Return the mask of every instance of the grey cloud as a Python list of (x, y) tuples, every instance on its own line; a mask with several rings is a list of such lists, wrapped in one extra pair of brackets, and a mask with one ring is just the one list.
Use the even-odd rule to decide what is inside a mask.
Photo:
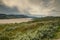
[(0, 0), (0, 6), (2, 4), (2, 0)]
[(54, 9), (50, 11), (50, 15), (59, 16), (60, 16), (60, 0), (55, 0), (55, 2), (53, 6), (56, 7)]
[[(17, 12), (20, 11), (21, 13), (31, 15), (29, 14), (34, 15), (42, 15), (49, 16), (54, 15), (52, 16), (56, 15), (60, 15), (60, 0), (3, 0), (3, 3), (0, 1), (0, 4), (4, 4), (6, 7), (7, 5), (7, 8), (5, 7), (9, 12)], [(7, 3), (7, 1), (8, 1), (8, 2)], [(9, 8), (8, 9), (8, 7), (9, 7)], [(14, 7), (16, 8), (13, 8)], [(0, 7), (0, 9), (1, 9), (1, 8)], [(2, 11), (3, 11), (3, 10), (2, 9)], [(17, 11), (17, 10), (18, 10), (19, 11)]]
[(0, 13), (1, 13), (5, 14), (3, 13), (8, 14), (13, 14), (11, 13), (15, 14), (20, 13), (16, 7), (11, 8), (4, 5), (0, 5)]
[(53, 0), (29, 0), (29, 2), (35, 5), (37, 4), (39, 7), (41, 5), (43, 7), (48, 7), (52, 5), (52, 1), (55, 1)]
[(51, 10), (49, 12), (48, 11), (49, 15), (56, 16), (60, 16), (60, 0), (41, 0), (42, 5), (41, 3), (41, 5), (43, 9), (46, 8)]

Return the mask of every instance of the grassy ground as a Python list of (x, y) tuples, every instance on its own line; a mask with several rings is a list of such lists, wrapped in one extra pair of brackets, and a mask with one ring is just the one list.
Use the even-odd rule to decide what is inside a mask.
[(34, 21), (25, 22), (21, 23), (17, 23), (13, 24), (14, 23), (10, 24), (0, 24), (0, 40), (55, 40), (60, 39), (60, 17), (46, 17), (44, 18), (37, 18), (32, 20)]

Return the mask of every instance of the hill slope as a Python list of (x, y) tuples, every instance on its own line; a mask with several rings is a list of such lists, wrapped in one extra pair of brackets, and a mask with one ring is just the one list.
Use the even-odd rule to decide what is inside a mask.
[(0, 40), (50, 40), (48, 39), (53, 40), (55, 40), (60, 39), (60, 17), (46, 17), (44, 18), (37, 18), (32, 20), (34, 21), (25, 22), (21, 23), (9, 24), (0, 24)]

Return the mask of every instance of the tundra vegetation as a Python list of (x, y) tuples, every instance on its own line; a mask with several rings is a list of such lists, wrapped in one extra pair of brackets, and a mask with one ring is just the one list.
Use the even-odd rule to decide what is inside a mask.
[(41, 18), (34, 18), (33, 21), (25, 22), (21, 23), (17, 23), (5, 24), (0, 24), (0, 40), (55, 40), (60, 39), (60, 17), (45, 17)]

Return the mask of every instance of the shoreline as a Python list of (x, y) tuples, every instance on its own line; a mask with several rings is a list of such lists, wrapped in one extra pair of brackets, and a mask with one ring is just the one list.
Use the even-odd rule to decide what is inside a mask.
[(25, 22), (32, 21), (32, 18), (18, 18), (20, 19), (16, 18), (18, 19), (0, 19), (0, 24), (5, 24), (16, 23), (20, 23)]

